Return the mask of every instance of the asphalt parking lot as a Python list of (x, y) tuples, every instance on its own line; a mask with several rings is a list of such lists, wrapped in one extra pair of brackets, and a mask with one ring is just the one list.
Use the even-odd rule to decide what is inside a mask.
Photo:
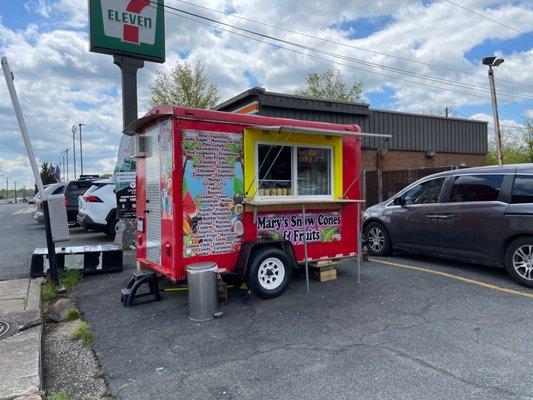
[[(324, 283), (312, 281), (310, 294), (306, 294), (304, 277), (296, 277), (287, 292), (279, 298), (267, 301), (252, 297), (245, 305), (238, 291), (233, 292), (221, 318), (207, 323), (196, 323), (187, 319), (186, 292), (165, 292), (162, 301), (125, 308), (121, 306), (119, 291), (127, 282), (130, 272), (87, 278), (79, 290), (79, 306), (95, 331), (94, 348), (108, 379), (111, 392), (123, 399), (208, 399), (242, 399), (257, 398), (280, 399), (386, 399), (533, 399), (533, 344), (532, 291), (514, 284), (502, 270), (412, 256), (381, 259), (363, 263), (360, 286), (355, 283), (354, 263), (344, 263), (337, 280)], [(430, 271), (410, 269), (405, 267), (423, 268)], [(380, 261), (392, 262), (398, 265), (384, 264)]]
[[(78, 288), (77, 297), (80, 309), (94, 331), (93, 347), (104, 370), (110, 391), (119, 399), (355, 399), (533, 399), (533, 311), (533, 290), (515, 285), (504, 270), (416, 256), (397, 256), (363, 262), (360, 285), (356, 284), (354, 262), (346, 262), (340, 267), (338, 280), (322, 283), (311, 281), (311, 292), (306, 294), (304, 277), (296, 276), (287, 292), (278, 298), (266, 301), (252, 297), (245, 305), (238, 291), (230, 292), (229, 304), (222, 308), (224, 317), (205, 323), (196, 323), (187, 319), (187, 292), (164, 292), (162, 301), (125, 308), (120, 304), (120, 289), (127, 284), (135, 263), (133, 251), (124, 255), (125, 269), (122, 273), (87, 277)], [(24, 206), (5, 205), (0, 211), (0, 221), (9, 233), (0, 242), (4, 257), (0, 263), (0, 279), (27, 275), (33, 247), (45, 244), (42, 228), (34, 223), (30, 214), (20, 213)], [(105, 243), (105, 235), (73, 229), (73, 243)]]

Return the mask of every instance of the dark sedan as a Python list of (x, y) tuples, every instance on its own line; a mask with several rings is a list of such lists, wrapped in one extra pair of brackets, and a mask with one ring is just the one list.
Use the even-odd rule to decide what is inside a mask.
[(389, 200), (368, 208), (364, 214), (363, 230), (369, 252), (374, 255), (385, 256), (395, 249), (490, 265), (505, 266), (512, 278), (522, 285), (533, 288), (533, 164), (520, 164), (451, 170), (426, 177), (408, 186)]

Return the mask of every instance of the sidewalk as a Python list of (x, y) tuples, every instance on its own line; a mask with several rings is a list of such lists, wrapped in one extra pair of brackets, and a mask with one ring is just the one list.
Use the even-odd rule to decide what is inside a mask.
[(0, 355), (0, 372), (0, 400), (23, 399), (39, 399), (39, 391), (42, 387), (41, 354), (42, 327), (41, 292), (41, 279), (15, 279), (17, 280), (0, 281)]

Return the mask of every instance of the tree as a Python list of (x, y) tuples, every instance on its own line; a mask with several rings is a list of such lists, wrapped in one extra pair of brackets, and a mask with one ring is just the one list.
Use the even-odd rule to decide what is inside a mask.
[[(533, 163), (533, 121), (527, 121), (523, 130), (523, 135), (517, 135), (507, 134), (502, 128), (502, 135), (504, 139), (502, 145), (504, 164), (527, 163)], [(496, 147), (493, 140), (489, 145), (489, 150), (487, 156), (487, 163), (491, 165), (496, 165), (498, 162)]]
[(53, 165), (46, 162), (43, 162), (41, 166), (41, 170), (40, 174), (43, 185), (51, 184), (52, 183), (56, 183), (56, 179), (54, 177), (54, 173), (55, 169)]
[(361, 96), (363, 87), (363, 82), (354, 82), (349, 88), (340, 70), (328, 69), (323, 74), (315, 73), (309, 73), (306, 78), (307, 88), (297, 90), (294, 94), (302, 96), (320, 98), (332, 100), (356, 102), (361, 100)]
[(156, 72), (154, 82), (150, 85), (151, 95), (150, 102), (151, 106), (157, 106), (163, 104), (168, 104), (207, 109), (212, 108), (219, 102), (218, 89), (217, 84), (211, 83), (205, 72), (205, 64), (198, 62), (194, 64), (185, 61), (184, 63), (177, 62), (174, 68), (168, 73), (160, 72)]

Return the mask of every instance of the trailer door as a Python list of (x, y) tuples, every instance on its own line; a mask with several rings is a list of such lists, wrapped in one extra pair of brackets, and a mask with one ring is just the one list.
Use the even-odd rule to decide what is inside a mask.
[(159, 132), (158, 125), (155, 126), (146, 131), (145, 142), (146, 166), (146, 237), (147, 259), (152, 262), (161, 265), (161, 237), (160, 182), (160, 161)]

